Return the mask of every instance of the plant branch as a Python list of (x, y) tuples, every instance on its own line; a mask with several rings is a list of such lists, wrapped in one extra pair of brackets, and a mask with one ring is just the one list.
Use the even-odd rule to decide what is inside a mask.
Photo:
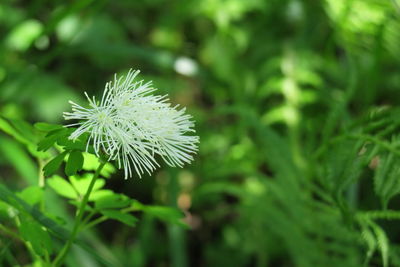
[(67, 242), (53, 262), (52, 266), (55, 267), (59, 266), (61, 264), (69, 250), (78, 232), (79, 227), (81, 223), (83, 216), (85, 212), (85, 208), (89, 199), (89, 197), (94, 186), (95, 182), (99, 176), (100, 173), (106, 163), (107, 162), (102, 162), (97, 169), (94, 175), (93, 176), (89, 186), (86, 192), (79, 208), (77, 217), (76, 217), (73, 229), (71, 234)]

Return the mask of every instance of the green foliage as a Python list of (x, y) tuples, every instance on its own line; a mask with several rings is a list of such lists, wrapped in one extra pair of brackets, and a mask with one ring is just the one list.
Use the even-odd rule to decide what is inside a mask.
[(34, 127), (40, 131), (44, 132), (48, 132), (62, 129), (62, 127), (61, 125), (45, 123), (43, 122), (39, 122), (34, 124)]
[(64, 197), (74, 199), (78, 198), (78, 194), (74, 188), (71, 184), (61, 177), (57, 176), (53, 176), (47, 180), (48, 185), (53, 189), (60, 195)]
[(42, 200), (43, 196), (43, 189), (37, 186), (32, 186), (25, 188), (25, 189), (16, 195), (29, 204), (33, 206), (33, 205), (37, 204)]
[(98, 174), (78, 227), (75, 240), (65, 259), (64, 266), (300, 266), (400, 266), (399, 224), (400, 176), (400, 90), (400, 1), (362, 0), (271, 0), (105, 1), (76, 1), (56, 2), (3, 0), (0, 6), (0, 128), (0, 266), (50, 266), (72, 235), (79, 208), (97, 170), (107, 158), (97, 157), (86, 143), (90, 136), (82, 135), (76, 141), (68, 138), (74, 127), (63, 127), (62, 112), (70, 111), (69, 99), (81, 105), (83, 90), (100, 99), (104, 84), (113, 78), (112, 73), (126, 73), (128, 68), (141, 69), (145, 80), (152, 80), (160, 95), (168, 94), (172, 102), (186, 106), (196, 122), (196, 133), (201, 137), (200, 149), (193, 164), (172, 171), (165, 165), (152, 177), (124, 180), (116, 162), (107, 162)]
[(81, 170), (83, 166), (83, 163), (84, 159), (81, 151), (73, 150), (69, 155), (66, 165), (65, 170), (65, 174), (68, 176), (72, 176), (77, 174), (77, 172)]
[(111, 219), (117, 220), (127, 225), (131, 226), (135, 226), (136, 222), (137, 222), (137, 218), (129, 214), (120, 212), (121, 211), (115, 210), (101, 210), (101, 214)]
[(50, 176), (56, 172), (60, 167), (63, 161), (65, 156), (66, 156), (67, 152), (62, 152), (64, 153), (61, 153), (55, 157), (49, 162), (46, 165), (43, 169), (45, 177), (46, 176)]
[(110, 194), (96, 200), (95, 203), (95, 207), (100, 210), (105, 209), (123, 208), (129, 206), (132, 201), (127, 197), (123, 195), (119, 194)]
[(59, 130), (55, 130), (48, 133), (45, 138), (38, 143), (38, 151), (46, 151), (52, 147), (58, 140), (66, 139), (68, 136), (68, 130), (66, 129), (61, 129)]
[(164, 221), (181, 226), (186, 227), (188, 226), (182, 221), (183, 217), (183, 216), (182, 212), (174, 208), (158, 206), (150, 206), (138, 205), (138, 210), (142, 210), (145, 214), (153, 216), (163, 221)]
[(374, 181), (374, 188), (376, 193), (381, 199), (383, 208), (387, 208), (390, 199), (396, 195), (400, 193), (400, 180), (398, 179), (400, 174), (399, 157), (392, 154), (388, 155), (374, 158), (379, 162), (375, 172)]
[(38, 254), (42, 256), (47, 253), (52, 254), (52, 242), (49, 234), (36, 222), (30, 218), (26, 218), (23, 216), (21, 216), (21, 220), (19, 228), (19, 231), (23, 239), (31, 244), (34, 251)]

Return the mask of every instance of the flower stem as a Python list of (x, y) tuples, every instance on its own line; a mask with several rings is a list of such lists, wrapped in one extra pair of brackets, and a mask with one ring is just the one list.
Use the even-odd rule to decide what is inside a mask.
[(102, 162), (97, 169), (94, 175), (93, 176), (88, 188), (86, 192), (79, 208), (77, 218), (76, 216), (75, 221), (72, 232), (67, 242), (53, 262), (52, 266), (55, 267), (59, 266), (61, 264), (69, 250), (78, 232), (79, 227), (81, 223), (83, 216), (85, 212), (85, 208), (89, 199), (90, 194), (99, 175), (106, 162)]

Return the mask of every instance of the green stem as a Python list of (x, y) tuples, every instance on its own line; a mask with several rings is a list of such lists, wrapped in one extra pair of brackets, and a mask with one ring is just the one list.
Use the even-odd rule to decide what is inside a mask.
[(92, 227), (108, 219), (108, 217), (104, 216), (102, 216), (98, 218), (85, 225), (84, 225), (83, 229), (87, 229)]
[[(45, 164), (44, 163), (42, 159), (38, 159), (39, 170), (38, 177), (39, 177), (38, 182), (39, 187), (44, 190), (45, 188), (45, 178), (43, 169)], [(40, 211), (44, 212), (45, 210), (45, 199), (43, 198), (42, 197), (39, 204), (40, 210)]]
[(104, 162), (99, 165), (94, 175), (86, 192), (79, 208), (78, 214), (75, 220), (74, 226), (71, 234), (67, 242), (53, 262), (53, 267), (56, 267), (60, 265), (68, 252), (78, 232), (79, 227), (81, 223), (90, 194), (99, 175), (106, 162)]
[(86, 226), (84, 225), (87, 225), (90, 220), (95, 214), (95, 210), (93, 210), (82, 220), (81, 225), (78, 231), (78, 232)]
[[(86, 219), (82, 225), (81, 229), (84, 230), (92, 227), (100, 223), (101, 223), (109, 218), (109, 217), (103, 215), (103, 216), (100, 217), (92, 221), (88, 222), (91, 217)], [(129, 213), (129, 212), (137, 210), (137, 208), (135, 207), (130, 207), (120, 210), (123, 213)]]

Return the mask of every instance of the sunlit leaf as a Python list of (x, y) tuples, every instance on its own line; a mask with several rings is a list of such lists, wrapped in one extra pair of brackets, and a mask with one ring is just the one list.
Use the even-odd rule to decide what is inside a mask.
[(104, 189), (100, 189), (95, 191), (90, 194), (89, 199), (91, 201), (98, 201), (99, 199), (106, 198), (110, 196), (115, 194), (112, 190)]
[(32, 205), (39, 203), (43, 198), (43, 189), (38, 186), (31, 186), (26, 188), (18, 194), (18, 196), (29, 204)]
[(114, 194), (110, 195), (107, 195), (103, 197), (98, 198), (95, 202), (95, 205), (96, 209), (102, 210), (103, 209), (122, 208), (129, 206), (132, 201), (132, 200), (127, 197), (127, 196), (120, 194)]
[[(83, 153), (84, 159), (83, 169), (89, 171), (95, 171), (98, 167), (100, 164), (100, 159), (96, 156), (92, 154), (88, 153)], [(114, 166), (110, 163), (106, 163), (106, 164), (103, 168), (100, 174), (103, 177), (109, 178), (116, 170)]]
[(374, 188), (377, 195), (381, 198), (383, 207), (386, 208), (391, 198), (400, 193), (400, 182), (399, 178), (400, 172), (400, 167), (399, 165), (400, 161), (397, 156), (391, 154), (386, 155), (382, 155), (375, 158), (378, 162), (378, 163), (374, 177)]
[[(93, 176), (94, 175), (89, 173), (82, 176), (70, 176), (69, 178), (73, 186), (77, 191), (80, 195), (85, 195), (90, 184)], [(94, 184), (92, 192), (96, 192), (95, 191), (100, 189), (104, 186), (105, 182), (104, 179), (98, 178)]]
[(74, 188), (68, 181), (64, 179), (59, 176), (54, 176), (46, 180), (48, 185), (55, 190), (58, 194), (67, 198), (76, 199), (78, 198), (78, 194)]

